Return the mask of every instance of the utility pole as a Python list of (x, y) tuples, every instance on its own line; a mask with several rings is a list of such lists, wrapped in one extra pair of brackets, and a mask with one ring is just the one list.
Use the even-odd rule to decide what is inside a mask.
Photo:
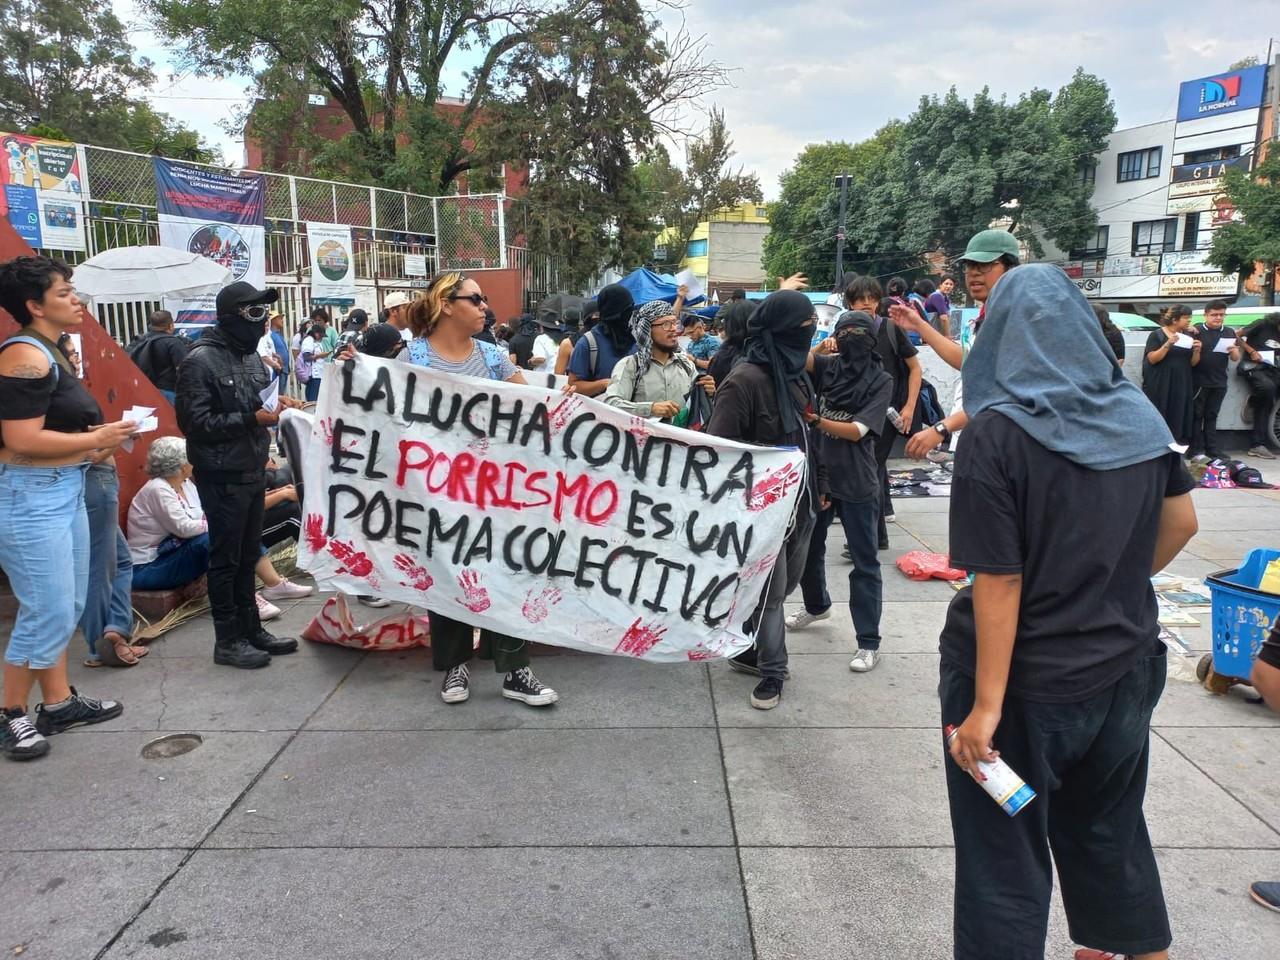
[(847, 199), (849, 176), (846, 172), (838, 176), (836, 180), (839, 186), (839, 209), (836, 240), (837, 239), (835, 285), (840, 285), (843, 279), (844, 253), (846, 230)]

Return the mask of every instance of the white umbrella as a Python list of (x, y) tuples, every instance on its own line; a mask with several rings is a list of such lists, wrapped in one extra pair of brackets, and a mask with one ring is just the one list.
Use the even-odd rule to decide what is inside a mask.
[(157, 300), (165, 296), (186, 298), (216, 292), (231, 281), (232, 273), (230, 269), (195, 253), (158, 246), (131, 246), (111, 249), (95, 255), (74, 268), (74, 285), (79, 296), (89, 298), (96, 305), (144, 300)]

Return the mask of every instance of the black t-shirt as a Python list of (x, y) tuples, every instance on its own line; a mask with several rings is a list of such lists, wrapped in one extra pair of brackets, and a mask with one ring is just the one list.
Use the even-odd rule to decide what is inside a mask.
[[(1117, 682), (1139, 658), (1151, 654), (1158, 637), (1158, 612), (1150, 577), (1163, 499), (1189, 492), (1195, 485), (1177, 453), (1108, 472), (1089, 470), (1046, 448), (1006, 417), (989, 409), (975, 417), (966, 428), (956, 456), (950, 515), (951, 564), (974, 573), (1023, 575), (1020, 613), (1007, 690), (1010, 695), (1039, 702), (1080, 702)], [(975, 675), (976, 634), (971, 586), (965, 588), (952, 600), (940, 644), (942, 657), (966, 674)]]
[(1215, 330), (1200, 323), (1197, 328), (1202, 346), (1199, 363), (1193, 368), (1193, 379), (1196, 387), (1222, 388), (1227, 386), (1228, 376), (1229, 354), (1215, 351), (1221, 340), (1233, 341), (1237, 338), (1235, 331), (1225, 326)]
[(517, 366), (528, 370), (532, 354), (533, 346), (536, 335), (517, 333), (509, 340), (507, 345), (509, 353), (515, 354)]
[(876, 349), (881, 357), (883, 368), (894, 380), (891, 404), (900, 411), (905, 403), (909, 392), (908, 371), (905, 360), (917, 355), (918, 351), (903, 331), (889, 320), (882, 318), (877, 332)]
[[(0, 376), (0, 418), (11, 420), (33, 419), (43, 415), (45, 429), (62, 433), (79, 433), (104, 422), (101, 408), (78, 378), (62, 369), (55, 371), (50, 369), (43, 378), (35, 379), (5, 376)], [(61, 366), (57, 350), (53, 354)]]
[[(838, 421), (861, 423), (868, 428), (869, 433), (857, 442), (832, 436), (817, 428), (811, 431), (815, 437), (824, 482), (819, 485), (834, 498), (853, 503), (863, 503), (880, 497), (881, 493), (875, 450), (875, 439), (886, 427), (887, 409), (890, 403), (893, 386), (892, 381), (885, 381), (882, 387), (859, 410), (850, 412), (831, 408), (820, 393), (816, 410), (821, 416)], [(814, 357), (815, 367), (812, 378), (815, 384), (822, 383), (827, 367), (839, 363), (839, 357), (831, 355), (819, 355)]]
[(1256, 350), (1265, 350), (1280, 349), (1280, 324), (1260, 319), (1244, 329), (1240, 334), (1251, 347)]
[(1126, 353), (1126, 345), (1124, 339), (1123, 332), (1118, 329), (1104, 330), (1104, 336), (1107, 341), (1117, 360), (1123, 363)]

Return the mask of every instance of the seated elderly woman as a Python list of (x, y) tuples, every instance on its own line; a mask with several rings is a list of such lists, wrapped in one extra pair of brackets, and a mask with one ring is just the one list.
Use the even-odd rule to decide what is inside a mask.
[[(134, 566), (133, 587), (140, 590), (168, 590), (190, 583), (207, 572), (209, 565), (209, 540), (206, 520), (195, 485), (191, 480), (192, 468), (187, 460), (185, 439), (177, 437), (159, 437), (149, 447), (146, 469), (152, 479), (139, 490), (129, 508), (127, 537)], [(314, 588), (292, 582), (278, 575), (262, 548), (262, 554), (254, 570), (265, 586), (256, 595), (260, 619), (266, 620), (279, 616), (280, 610), (271, 601), (277, 599), (295, 599), (308, 596)], [(272, 496), (282, 497), (281, 491), (268, 491), (269, 503)]]

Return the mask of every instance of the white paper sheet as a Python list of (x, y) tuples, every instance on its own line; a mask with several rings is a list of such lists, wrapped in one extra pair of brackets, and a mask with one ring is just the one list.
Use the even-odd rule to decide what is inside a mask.
[(263, 403), (263, 408), (270, 412), (277, 412), (279, 405), (279, 389), (280, 379), (273, 377), (270, 385), (259, 393)]
[(1173, 345), (1176, 347), (1186, 349), (1191, 349), (1195, 343), (1195, 339), (1187, 334), (1183, 333), (1178, 335)]
[(1259, 355), (1260, 361), (1275, 366), (1275, 350), (1266, 350), (1264, 351), (1258, 351)]
[(686, 298), (686, 302), (695, 300), (706, 295), (701, 283), (691, 269), (686, 269), (676, 275), (676, 279), (677, 285), (685, 285), (688, 289), (688, 293)]
[(1231, 338), (1220, 338), (1214, 349), (1214, 353), (1229, 353), (1231, 349), (1235, 346), (1235, 340)]

